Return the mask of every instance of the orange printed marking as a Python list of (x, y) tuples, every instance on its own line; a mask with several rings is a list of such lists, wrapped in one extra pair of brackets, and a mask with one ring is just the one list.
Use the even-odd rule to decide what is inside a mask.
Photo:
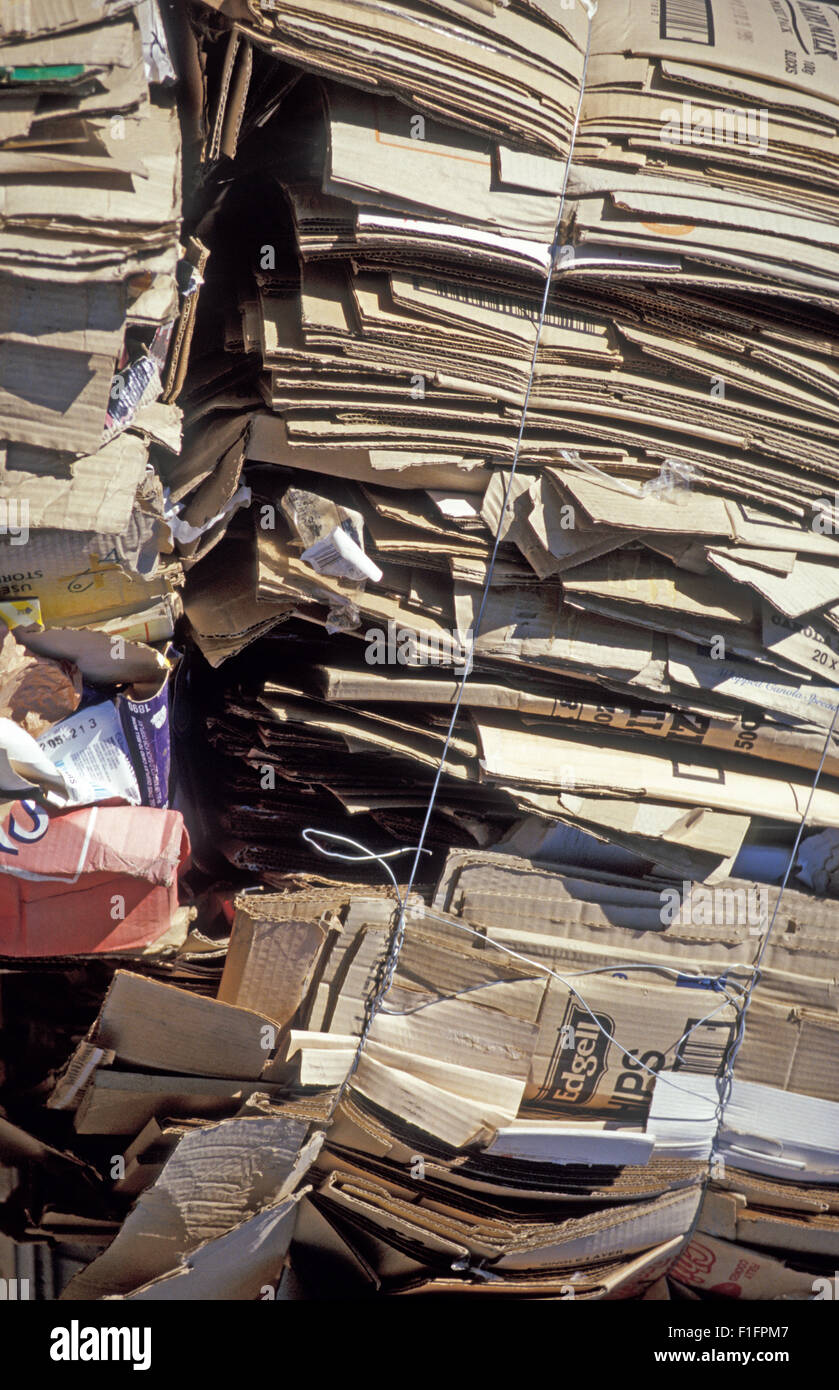
[(664, 235), (674, 237), (681, 237), (689, 235), (696, 231), (696, 224), (659, 224), (644, 222), (641, 225), (647, 230)]
[(429, 149), (427, 143), (421, 140), (412, 140), (408, 137), (402, 137), (391, 139), (383, 137), (380, 131), (376, 128), (375, 133), (376, 142), (384, 146), (403, 150), (408, 148), (425, 146), (425, 154), (432, 154), (436, 157), (452, 160), (458, 162), (467, 162), (486, 167), (491, 164), (490, 156), (464, 156), (446, 153), (438, 149)]

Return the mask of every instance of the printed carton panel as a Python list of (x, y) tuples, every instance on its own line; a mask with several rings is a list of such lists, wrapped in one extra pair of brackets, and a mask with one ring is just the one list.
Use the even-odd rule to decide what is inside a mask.
[(177, 871), (186, 861), (189, 847), (181, 813), (134, 806), (93, 806), (52, 816), (33, 801), (5, 803), (0, 822), (0, 953), (15, 956), (69, 955), (144, 947), (169, 930), (172, 915), (177, 909)]
[(703, 1233), (696, 1233), (670, 1269), (673, 1278), (689, 1287), (703, 1290), (722, 1298), (754, 1300), (789, 1298), (810, 1298), (813, 1294), (814, 1276), (809, 1272), (796, 1270), (779, 1258), (766, 1251), (751, 1249), (739, 1243), (721, 1240)]
[(555, 979), (550, 981), (540, 1019), (540, 1033), (530, 1075), (525, 1110), (534, 1113), (563, 1109), (595, 1110), (643, 1120), (658, 1070), (673, 1069), (689, 1090), (691, 1072), (718, 1075), (734, 1035), (735, 1011), (722, 995), (707, 987), (697, 989), (688, 975), (682, 977), (681, 984), (656, 982), (648, 976), (636, 985), (616, 960), (611, 979), (591, 975), (573, 980), (577, 994)]

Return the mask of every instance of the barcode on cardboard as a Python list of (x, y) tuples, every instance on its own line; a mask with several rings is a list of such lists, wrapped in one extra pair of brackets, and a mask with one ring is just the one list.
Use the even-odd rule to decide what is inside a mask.
[(74, 1108), (97, 1065), (109, 1058), (113, 1058), (113, 1053), (83, 1041), (78, 1046), (64, 1072), (59, 1078), (55, 1088), (47, 1103), (48, 1108), (56, 1109)]
[[(512, 316), (531, 319), (535, 322), (539, 319), (539, 304), (512, 296), (449, 282), (429, 281), (413, 277), (414, 289), (430, 291), (442, 297), (482, 308), (486, 308)], [(545, 314), (545, 323), (558, 328), (592, 334), (597, 332), (599, 325), (595, 320), (548, 309)]]
[(695, 1074), (714, 1076), (720, 1072), (728, 1049), (734, 1038), (734, 1023), (717, 1020), (704, 1021), (688, 1020), (685, 1030), (686, 1034), (678, 1048), (673, 1070), (685, 1070)]
[(661, 0), (660, 34), (662, 38), (682, 43), (692, 43), (708, 46), (714, 46), (714, 26), (712, 6), (712, 0)]

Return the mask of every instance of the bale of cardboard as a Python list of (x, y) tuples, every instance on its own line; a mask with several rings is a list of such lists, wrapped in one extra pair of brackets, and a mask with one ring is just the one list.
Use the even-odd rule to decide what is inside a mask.
[[(827, 3), (708, 0), (674, 5), (404, 4), (399, 0), (204, 0), (184, 9), (154, 0), (38, 0), (0, 22), (0, 955), (5, 1047), (0, 1179), (13, 1215), (0, 1242), (2, 1273), (44, 1298), (169, 1300), (451, 1295), (562, 1300), (832, 1297), (839, 1167), (835, 921), (839, 894), (839, 498), (837, 179), (839, 11)], [(401, 902), (376, 856), (409, 848), (398, 872)]]

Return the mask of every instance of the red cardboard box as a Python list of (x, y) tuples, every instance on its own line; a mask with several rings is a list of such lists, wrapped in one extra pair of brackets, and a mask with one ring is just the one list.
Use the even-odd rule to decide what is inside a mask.
[(180, 812), (137, 806), (91, 806), (51, 815), (34, 801), (19, 801), (0, 808), (0, 956), (35, 957), (99, 953), (144, 948), (166, 932), (178, 903), (178, 873), (188, 859), (189, 841)]

